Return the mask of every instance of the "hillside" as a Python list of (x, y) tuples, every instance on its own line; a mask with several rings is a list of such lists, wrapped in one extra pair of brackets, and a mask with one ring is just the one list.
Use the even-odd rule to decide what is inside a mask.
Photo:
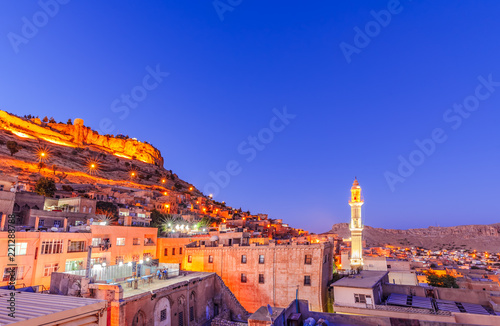
[[(363, 238), (366, 242), (367, 246), (382, 246), (387, 244), (399, 247), (406, 247), (419, 246), (428, 249), (474, 249), (479, 251), (500, 252), (500, 223), (488, 225), (468, 225), (448, 227), (433, 227), (403, 230), (375, 228), (366, 225), (363, 234)], [(333, 225), (331, 232), (335, 233), (344, 238), (350, 238), (350, 233), (347, 222)]]
[[(62, 123), (45, 123), (37, 119), (30, 119), (22, 118), (0, 111), (0, 172), (12, 175), (18, 175), (20, 181), (33, 183), (42, 176), (53, 177), (59, 184), (88, 184), (117, 185), (140, 189), (154, 189), (160, 191), (168, 190), (178, 192), (187, 192), (192, 185), (180, 179), (173, 173), (163, 168), (163, 158), (160, 152), (150, 144), (123, 136), (118, 137), (107, 135), (100, 135), (84, 125), (82, 120), (76, 118), (74, 124)], [(17, 143), (17, 151), (12, 155), (7, 145), (9, 141)], [(194, 186), (190, 192), (194, 195), (202, 195)], [(41, 152), (46, 153), (42, 160), (43, 165), (39, 165)]]

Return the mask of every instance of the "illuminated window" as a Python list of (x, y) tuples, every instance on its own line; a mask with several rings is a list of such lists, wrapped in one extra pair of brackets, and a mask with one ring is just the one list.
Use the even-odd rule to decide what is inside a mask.
[(26, 242), (22, 242), (20, 243), (16, 243), (15, 246), (15, 256), (17, 256), (26, 255), (27, 251), (27, 244)]
[(188, 255), (188, 263), (192, 263), (192, 256), (190, 255)]
[(211, 255), (209, 255), (208, 261), (209, 263), (213, 263), (213, 256)]
[(247, 259), (246, 255), (242, 255), (241, 258), (241, 262), (242, 264), (246, 264), (247, 263)]
[(92, 245), (93, 247), (97, 247), (100, 246), (100, 245), (102, 241), (102, 239), (100, 238), (92, 238)]
[(117, 238), (116, 245), (119, 246), (124, 246), (125, 244), (125, 238)]
[(133, 238), (133, 245), (140, 245), (140, 241), (139, 238)]
[(264, 255), (259, 255), (259, 264), (264, 264), (265, 260)]

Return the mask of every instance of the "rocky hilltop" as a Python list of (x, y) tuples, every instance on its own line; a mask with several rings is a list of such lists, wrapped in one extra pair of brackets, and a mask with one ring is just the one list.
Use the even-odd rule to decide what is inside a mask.
[[(37, 118), (23, 118), (0, 110), (0, 172), (18, 176), (20, 181), (33, 183), (42, 176), (52, 177), (60, 184), (91, 184), (118, 185), (140, 189), (175, 190), (175, 192), (183, 192), (193, 187), (191, 194), (202, 195), (195, 187), (179, 178), (171, 171), (163, 169), (163, 159), (159, 150), (147, 143), (126, 137), (102, 135), (83, 125), (83, 121), (79, 118), (67, 123), (45, 122)], [(9, 144), (15, 143), (14, 154), (9, 148)], [(40, 161), (40, 151), (46, 152), (46, 156)], [(95, 169), (89, 169), (93, 163)]]
[[(433, 227), (403, 230), (393, 229), (374, 228), (366, 225), (363, 234), (363, 238), (366, 242), (367, 246), (377, 246), (392, 245), (398, 247), (405, 247), (418, 246), (427, 249), (446, 249), (450, 250), (457, 249), (475, 249), (479, 251), (500, 252), (500, 223), (488, 225), (467, 225), (448, 227)], [(344, 238), (350, 238), (349, 223), (340, 223), (333, 225), (331, 232), (335, 233)]]
[(22, 138), (29, 139), (40, 139), (51, 143), (74, 148), (78, 147), (91, 146), (95, 148), (123, 158), (134, 159), (147, 163), (151, 163), (161, 167), (163, 166), (163, 159), (159, 150), (147, 143), (141, 142), (137, 140), (124, 137), (116, 137), (108, 135), (99, 135), (99, 133), (83, 125), (83, 120), (76, 118), (73, 124), (43, 122), (38, 118), (29, 119), (21, 118), (0, 110), (0, 129), (10, 132)]

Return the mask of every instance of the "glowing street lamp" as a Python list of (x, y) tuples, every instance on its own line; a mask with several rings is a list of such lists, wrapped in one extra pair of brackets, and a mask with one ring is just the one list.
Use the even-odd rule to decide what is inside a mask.
[(162, 183), (166, 183), (166, 179), (162, 179), (161, 181)]
[(193, 187), (189, 187), (189, 190), (192, 191), (193, 189)]
[(127, 264), (130, 268), (132, 266), (132, 262), (130, 262)]
[(141, 260), (140, 259), (139, 264), (143, 264), (143, 262), (145, 261)]

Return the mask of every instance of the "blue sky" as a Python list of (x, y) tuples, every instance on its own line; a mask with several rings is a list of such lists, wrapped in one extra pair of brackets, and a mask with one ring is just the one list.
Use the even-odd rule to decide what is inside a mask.
[[(38, 2), (3, 2), (0, 6), (0, 109), (19, 114), (48, 115), (60, 121), (78, 117), (95, 130), (105, 128), (150, 142), (162, 151), (166, 167), (202, 190), (212, 191), (217, 184), (216, 199), (255, 213), (261, 212), (314, 232), (326, 231), (335, 223), (350, 221), (349, 189), (356, 175), (364, 191), (364, 223), (375, 227), (400, 228), (494, 223), (499, 221), (499, 133), (500, 80), (499, 1), (358, 1), (354, 3), (286, 1), (194, 1), (94, 1), (58, 3), (50, 0)], [(210, 176), (229, 169), (232, 175), (218, 183)], [(285, 121), (274, 117), (285, 109), (292, 118)], [(425, 153), (415, 144), (416, 140), (428, 146)], [(123, 95), (138, 99), (126, 104)], [(248, 136), (257, 138), (257, 145), (251, 145)], [(408, 163), (400, 169), (400, 157)], [(162, 73), (148, 77), (153, 69)], [(145, 77), (149, 90), (143, 91)]]

